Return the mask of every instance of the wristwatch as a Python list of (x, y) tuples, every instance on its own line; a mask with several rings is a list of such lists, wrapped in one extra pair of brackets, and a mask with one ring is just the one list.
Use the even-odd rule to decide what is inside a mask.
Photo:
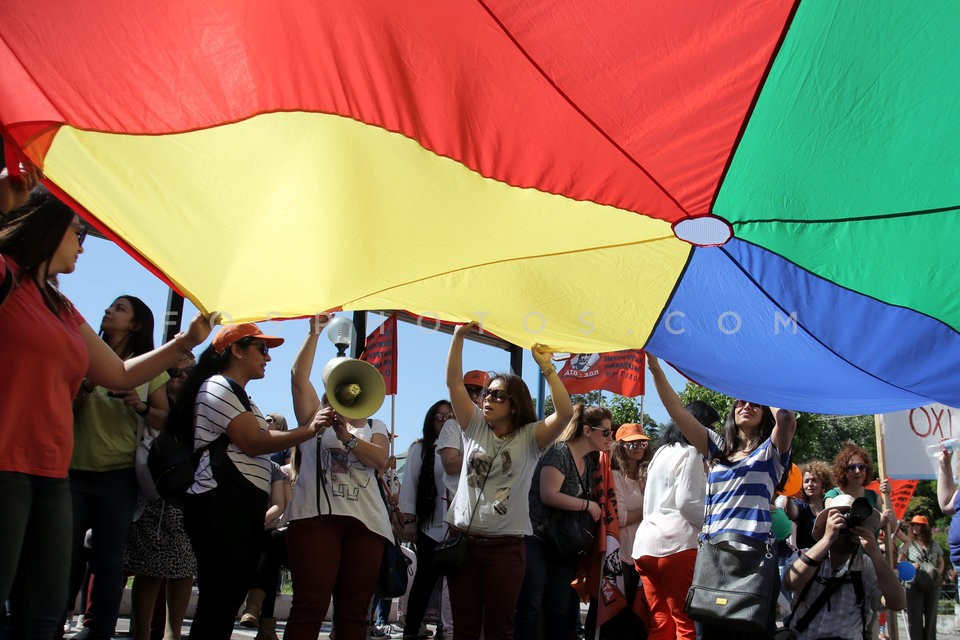
[(351, 452), (358, 444), (358, 440), (355, 435), (351, 435), (350, 439), (344, 443), (344, 448)]

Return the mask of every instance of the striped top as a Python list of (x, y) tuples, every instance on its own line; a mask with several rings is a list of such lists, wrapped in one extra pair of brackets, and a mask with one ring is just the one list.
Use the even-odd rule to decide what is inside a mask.
[[(230, 422), (246, 410), (225, 377), (217, 374), (203, 382), (197, 395), (194, 411), (194, 450), (200, 449), (225, 433)], [(227, 447), (227, 455), (241, 473), (255, 486), (268, 494), (271, 486), (271, 465), (269, 454), (255, 457), (246, 454), (235, 444), (230, 442)], [(187, 492), (191, 494), (200, 494), (217, 487), (210, 464), (210, 453), (208, 449), (202, 455), (195, 474), (195, 482)], [(255, 404), (250, 401), (251, 409), (259, 424), (261, 431), (267, 431), (268, 427), (265, 419)]]
[[(791, 458), (791, 452), (779, 453), (769, 438), (746, 457), (728, 466), (716, 460), (710, 467), (707, 478), (706, 515), (704, 533), (708, 538), (720, 533), (732, 532), (766, 541), (770, 535), (771, 527), (770, 505), (774, 497), (775, 488)], [(707, 429), (710, 458), (718, 455), (722, 450), (725, 440), (720, 434)]]

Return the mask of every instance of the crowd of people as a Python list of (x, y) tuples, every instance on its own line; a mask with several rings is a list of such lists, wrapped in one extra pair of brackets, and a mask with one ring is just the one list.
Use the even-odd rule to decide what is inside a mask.
[[(857, 444), (845, 445), (833, 461), (803, 461), (801, 490), (794, 496), (781, 496), (793, 461), (794, 413), (735, 398), (725, 416), (703, 401), (684, 405), (652, 354), (647, 365), (671, 423), (653, 439), (639, 423), (617, 424), (608, 408), (572, 403), (544, 346), (530, 348), (553, 399), (555, 412), (540, 420), (525, 381), (516, 375), (463, 370), (463, 340), (479, 326), (472, 322), (454, 329), (445, 375), (450, 399), (436, 399), (425, 412), (421, 437), (409, 447), (399, 487), (392, 487), (390, 434), (382, 420), (343, 417), (310, 381), (319, 336), (330, 316), (312, 317), (291, 371), (295, 427), (278, 414), (264, 414), (246, 394), (247, 383), (265, 377), (271, 351), (284, 343), (250, 323), (224, 325), (195, 361), (193, 351), (211, 334), (209, 319), (198, 316), (174, 340), (154, 348), (152, 312), (138, 297), (124, 293), (109, 303), (96, 333), (57, 288), (55, 279), (74, 270), (85, 234), (75, 213), (36, 185), (35, 169), (16, 180), (0, 174), (0, 329), (17, 372), (0, 390), (0, 508), (8, 523), (0, 529), (0, 597), (10, 609), (10, 637), (49, 640), (60, 635), (80, 596), (86, 620), (78, 638), (107, 639), (114, 635), (123, 587), (133, 575), (133, 635), (139, 639), (177, 640), (195, 581), (199, 594), (190, 636), (203, 640), (228, 639), (236, 622), (258, 629), (257, 640), (278, 640), (274, 607), (282, 566), (291, 572), (294, 601), (282, 636), (294, 640), (316, 640), (332, 601), (336, 640), (360, 640), (385, 633), (370, 621), (374, 606), (385, 623), (392, 603), (374, 596), (384, 551), (398, 539), (415, 549), (416, 571), (404, 604), (403, 639), (425, 638), (424, 620), (433, 600), (440, 613), (437, 634), (448, 640), (567, 638), (771, 638), (779, 631), (801, 638), (877, 638), (882, 611), (908, 609), (910, 640), (936, 637), (936, 609), (947, 558), (932, 536), (928, 515), (914, 515), (907, 531), (881, 542), (877, 532), (896, 521), (878, 493), (865, 487), (875, 475), (870, 454)], [(690, 606), (689, 595), (703, 589), (706, 557), (723, 557), (732, 575), (753, 573), (751, 544), (771, 551), (778, 544), (787, 551), (749, 621)], [(163, 429), (193, 443), (195, 473), (182, 501), (163, 500), (138, 473), (139, 450)], [(596, 616), (601, 593), (588, 594), (594, 614), (583, 632), (576, 582), (593, 561), (615, 576), (623, 605), (609, 619)], [(960, 511), (948, 450), (942, 454), (938, 499), (944, 514)], [(915, 568), (906, 588), (880, 546), (900, 540), (899, 559)], [(607, 529), (618, 531), (619, 548), (610, 558), (593, 552), (605, 549)], [(950, 562), (960, 563), (960, 529), (951, 526)], [(777, 531), (775, 516), (780, 509), (792, 522), (787, 534)], [(452, 548), (460, 555), (455, 567), (438, 559)], [(738, 585), (714, 575), (721, 588), (737, 594)], [(571, 525), (577, 534), (557, 539)]]

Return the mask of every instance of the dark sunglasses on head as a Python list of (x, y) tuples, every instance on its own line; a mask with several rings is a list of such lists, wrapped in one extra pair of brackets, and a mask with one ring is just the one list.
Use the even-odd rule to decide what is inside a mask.
[(481, 392), (481, 398), (489, 398), (491, 402), (502, 403), (506, 401), (509, 397), (507, 391), (500, 389), (486, 389)]
[(603, 429), (596, 427), (590, 427), (591, 430), (594, 431), (600, 432), (601, 434), (604, 438), (609, 437), (610, 437), (612, 433), (612, 429)]
[(848, 464), (846, 467), (847, 471), (854, 472), (865, 472), (869, 467), (865, 464)]
[(71, 222), (71, 226), (76, 232), (78, 243), (81, 247), (82, 246), (87, 235), (87, 230), (84, 226), (80, 224), (75, 222)]
[(649, 442), (645, 440), (636, 440), (632, 441), (625, 442), (623, 446), (627, 449), (648, 449)]

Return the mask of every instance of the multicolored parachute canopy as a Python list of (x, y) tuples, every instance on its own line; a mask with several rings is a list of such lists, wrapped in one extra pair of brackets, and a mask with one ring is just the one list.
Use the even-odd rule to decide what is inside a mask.
[(960, 205), (960, 3), (950, 0), (924, 2), (647, 0), (282, 0), (131, 3), (118, 0), (7, 0), (0, 25), (0, 117), (7, 139), (98, 226), (205, 311), (220, 311), (233, 320), (292, 317), (329, 309), (400, 309), (453, 321), (482, 320), (488, 330), (523, 347), (539, 341), (565, 352), (596, 352), (645, 347), (712, 389), (770, 404), (829, 413), (877, 412), (938, 401), (960, 407), (960, 299), (954, 253), (960, 246), (956, 208)]

